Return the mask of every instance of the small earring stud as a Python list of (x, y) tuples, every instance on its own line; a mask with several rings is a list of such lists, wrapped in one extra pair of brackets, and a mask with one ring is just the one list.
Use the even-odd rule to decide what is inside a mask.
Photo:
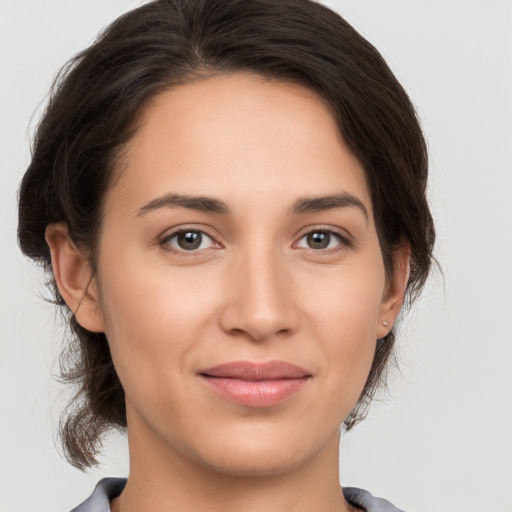
[(389, 326), (389, 322), (384, 320), (383, 322), (382, 320), (382, 325), (386, 327)]

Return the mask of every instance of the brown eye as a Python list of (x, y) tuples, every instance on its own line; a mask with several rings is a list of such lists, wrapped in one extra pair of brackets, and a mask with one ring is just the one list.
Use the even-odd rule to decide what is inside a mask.
[(302, 237), (297, 245), (299, 247), (316, 250), (322, 250), (340, 248), (351, 244), (341, 235), (329, 230), (315, 230), (306, 234)]
[(308, 246), (314, 249), (323, 249), (328, 248), (331, 237), (329, 233), (325, 232), (313, 232), (306, 235)]
[(166, 238), (163, 242), (165, 245), (169, 245), (173, 250), (190, 252), (199, 249), (204, 249), (210, 247), (213, 241), (206, 233), (198, 230), (182, 230), (172, 234)]

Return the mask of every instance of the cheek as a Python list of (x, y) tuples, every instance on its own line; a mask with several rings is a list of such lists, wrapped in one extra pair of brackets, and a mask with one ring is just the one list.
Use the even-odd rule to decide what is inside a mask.
[(343, 409), (352, 407), (359, 396), (368, 376), (375, 352), (380, 309), (383, 289), (385, 283), (384, 272), (378, 264), (362, 266), (360, 271), (352, 267), (347, 273), (340, 272), (339, 278), (323, 282), (330, 287), (321, 286), (321, 282), (312, 283), (308, 294), (310, 307), (305, 310), (308, 325), (313, 329), (312, 335), (321, 345), (319, 353), (329, 371), (325, 373), (333, 404), (345, 403)]
[(165, 382), (174, 375), (180, 374), (188, 360), (187, 356), (211, 320), (213, 311), (211, 292), (207, 280), (190, 269), (175, 271), (164, 265), (148, 265), (137, 259), (137, 258), (116, 259), (115, 265), (105, 262), (100, 280), (102, 295), (102, 306), (105, 317), (106, 332), (116, 369), (126, 391), (143, 381), (147, 384)]
[(308, 304), (307, 309), (310, 323), (316, 325), (320, 331), (324, 333), (320, 338), (330, 338), (337, 333), (340, 338), (359, 344), (361, 340), (375, 337), (385, 282), (383, 264), (376, 258), (375, 261), (351, 266), (318, 276), (314, 279), (310, 279), (301, 299), (304, 304)]

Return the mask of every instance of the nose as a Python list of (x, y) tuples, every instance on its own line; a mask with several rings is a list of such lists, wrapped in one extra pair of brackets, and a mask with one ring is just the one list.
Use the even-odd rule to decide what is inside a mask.
[(297, 309), (295, 288), (291, 270), (277, 253), (271, 250), (240, 254), (230, 267), (228, 283), (229, 288), (221, 313), (220, 322), (224, 331), (234, 335), (245, 337), (253, 341), (262, 341), (275, 337), (291, 336), (298, 328), (300, 316)]

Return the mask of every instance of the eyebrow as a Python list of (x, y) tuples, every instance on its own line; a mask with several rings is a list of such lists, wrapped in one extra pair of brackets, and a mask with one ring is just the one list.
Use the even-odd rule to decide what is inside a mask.
[[(171, 193), (152, 200), (143, 206), (138, 211), (137, 216), (142, 216), (152, 211), (162, 208), (173, 208), (180, 207), (199, 211), (228, 215), (232, 212), (227, 204), (221, 200), (205, 196), (195, 196)], [(342, 193), (324, 196), (305, 196), (301, 197), (294, 202), (288, 213), (291, 214), (302, 214), (340, 208), (352, 207), (360, 210), (368, 221), (368, 212), (363, 202), (353, 195), (343, 191)]]
[(367, 221), (368, 219), (368, 212), (366, 207), (362, 201), (355, 196), (347, 192), (342, 192), (342, 193), (325, 196), (310, 197), (306, 196), (297, 199), (290, 210), (290, 213), (296, 214), (300, 214), (326, 210), (340, 208), (353, 207), (359, 209), (364, 215)]
[(228, 215), (231, 211), (228, 205), (223, 201), (213, 198), (202, 196), (194, 196), (170, 193), (152, 200), (138, 210), (137, 216), (141, 216), (147, 213), (164, 207), (169, 208), (181, 207), (203, 212), (210, 212)]

